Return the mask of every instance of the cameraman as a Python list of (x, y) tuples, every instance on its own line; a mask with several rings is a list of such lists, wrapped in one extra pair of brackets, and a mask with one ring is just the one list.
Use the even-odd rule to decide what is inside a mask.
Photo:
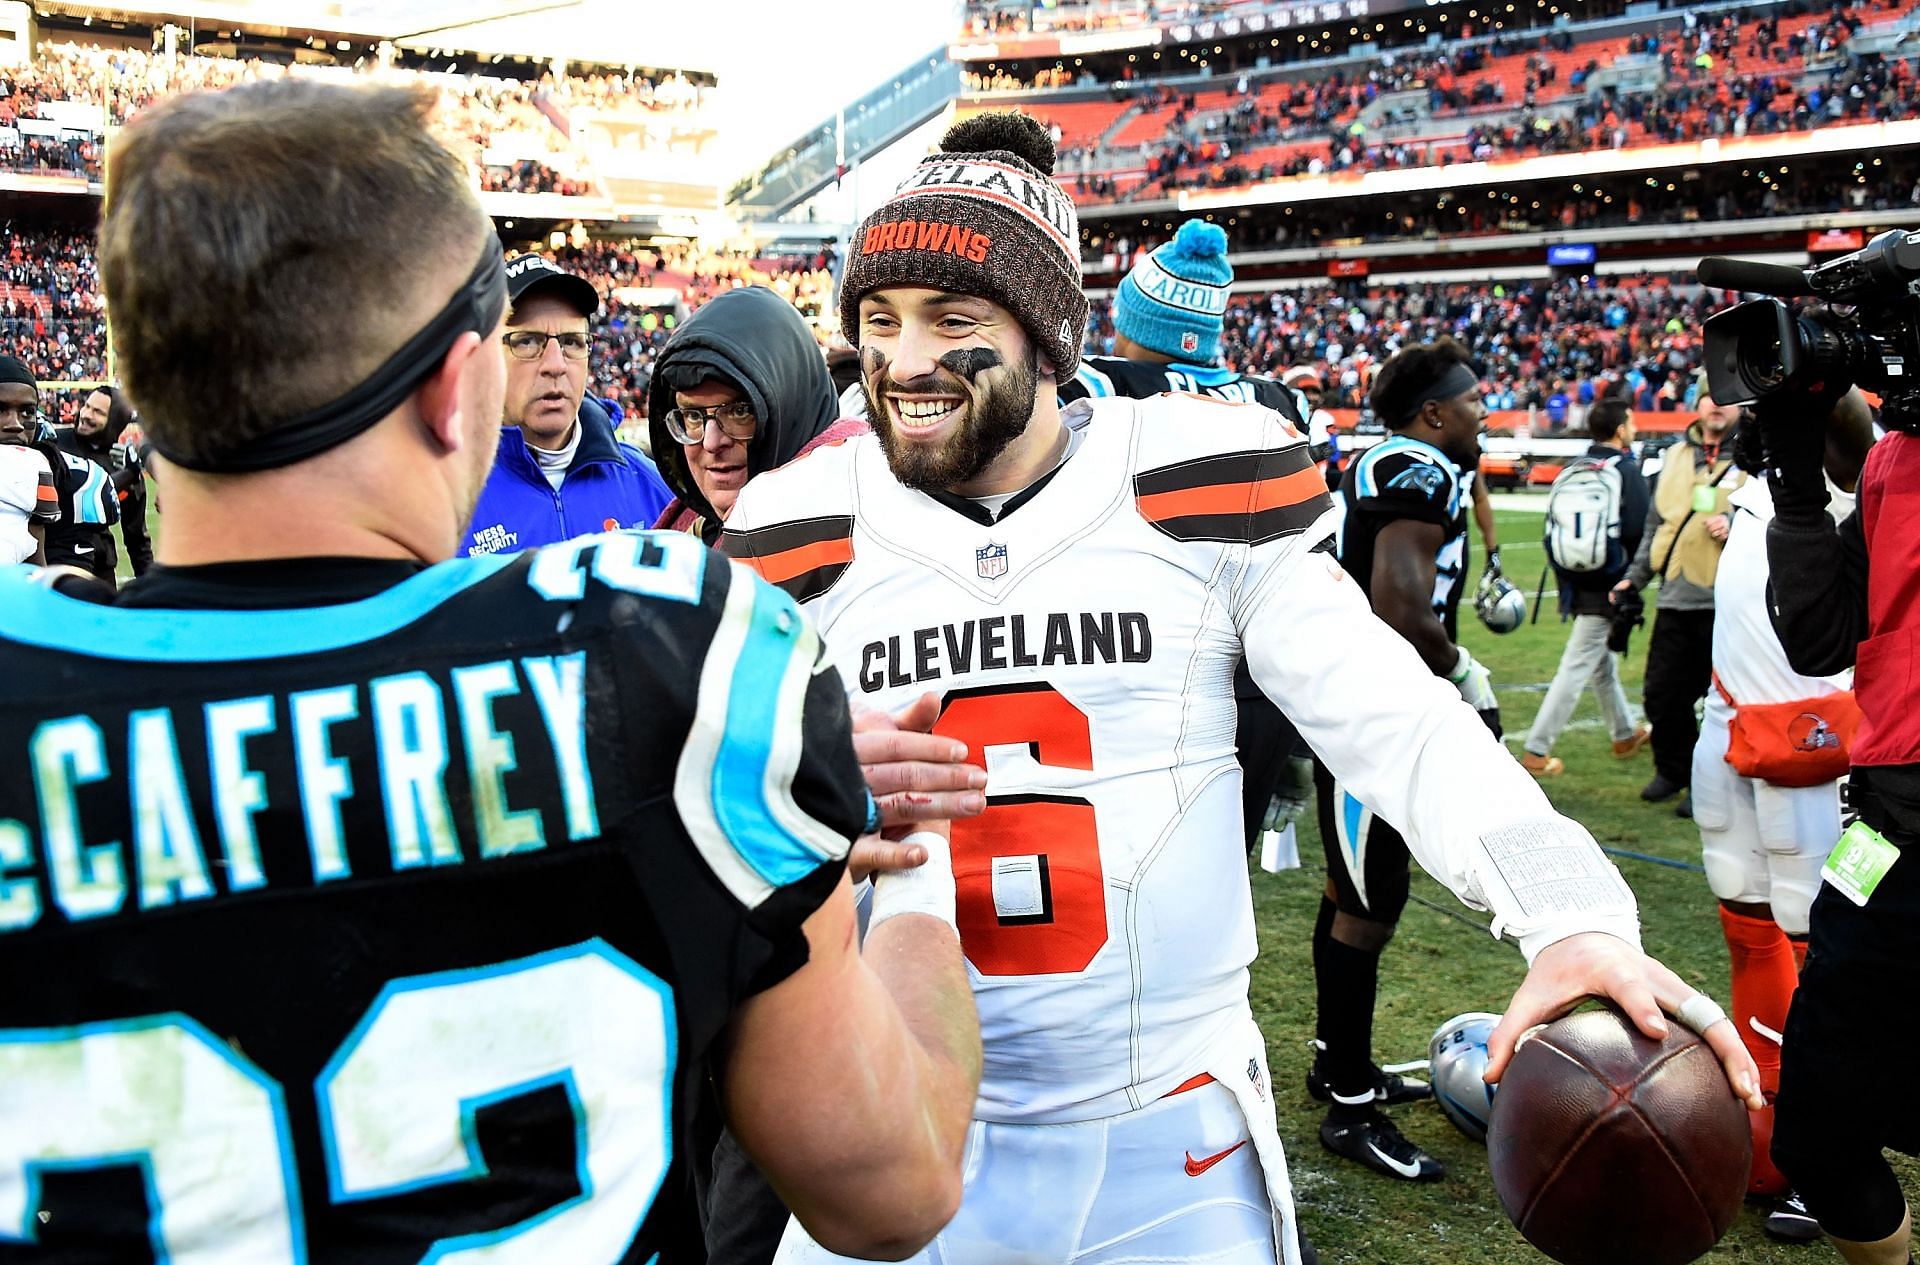
[[(1772, 1155), (1845, 1259), (1855, 1265), (1899, 1265), (1910, 1260), (1908, 1206), (1882, 1148), (1920, 1152), (1920, 1115), (1903, 1066), (1917, 1028), (1911, 1000), (1920, 989), (1920, 861), (1898, 862), (1920, 836), (1920, 713), (1913, 683), (1920, 646), (1920, 521), (1913, 512), (1920, 476), (1920, 419), (1886, 415), (1892, 432), (1876, 447), (1868, 408), (1860, 394), (1832, 384), (1763, 399), (1757, 406), (1775, 512), (1767, 537), (1776, 632), (1796, 673), (1830, 676), (1858, 662), (1854, 684), (1863, 718), (1851, 752), (1851, 802), (1861, 822), (1843, 834), (1811, 909), (1808, 955), (1786, 1024)], [(1837, 527), (1827, 513), (1828, 480), (1849, 491), (1858, 477), (1858, 510)], [(1825, 427), (1812, 423), (1834, 400)]]

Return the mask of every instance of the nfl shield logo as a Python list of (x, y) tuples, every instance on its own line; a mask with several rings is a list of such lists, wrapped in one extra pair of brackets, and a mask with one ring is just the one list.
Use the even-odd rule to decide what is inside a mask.
[(1195, 352), (1199, 346), (1199, 335), (1192, 331), (1182, 331), (1180, 337), (1180, 345), (1183, 352)]
[(1008, 567), (1008, 552), (1005, 544), (991, 543), (976, 550), (976, 569), (980, 578), (990, 580), (998, 579), (1006, 574)]

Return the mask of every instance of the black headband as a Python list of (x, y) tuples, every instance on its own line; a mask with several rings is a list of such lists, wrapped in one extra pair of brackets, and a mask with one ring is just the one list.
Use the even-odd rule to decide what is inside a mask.
[(442, 310), (363, 381), (336, 399), (278, 424), (236, 449), (210, 459), (178, 456), (155, 436), (154, 446), (171, 464), (190, 470), (214, 473), (248, 473), (283, 467), (327, 451), (364, 433), (393, 411), (439, 367), (450, 347), (467, 332), (489, 335), (501, 319), (507, 300), (503, 257), (496, 240), (489, 233), (475, 269)]
[(1477, 387), (1480, 381), (1479, 376), (1465, 363), (1455, 362), (1434, 384), (1415, 398), (1406, 411), (1403, 424), (1410, 423), (1427, 403), (1450, 399)]

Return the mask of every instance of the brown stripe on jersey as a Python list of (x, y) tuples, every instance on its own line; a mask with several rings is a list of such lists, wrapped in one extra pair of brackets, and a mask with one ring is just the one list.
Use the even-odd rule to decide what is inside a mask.
[[(1219, 454), (1144, 471), (1134, 477), (1136, 496), (1145, 496), (1212, 485), (1247, 483), (1263, 477), (1271, 477), (1307, 467), (1310, 463), (1302, 445), (1277, 452), (1254, 450)], [(1281, 464), (1273, 460), (1297, 452), (1300, 459)]]
[(724, 530), (720, 544), (722, 551), (748, 564), (764, 579), (784, 589), (799, 602), (825, 593), (846, 569), (854, 557), (851, 540), (852, 518), (846, 515), (800, 520), (747, 531)]
[(1303, 444), (1280, 449), (1222, 454), (1142, 472), (1134, 478), (1138, 511), (1160, 531), (1178, 540), (1233, 542), (1259, 544), (1303, 531), (1331, 506), (1325, 483)]

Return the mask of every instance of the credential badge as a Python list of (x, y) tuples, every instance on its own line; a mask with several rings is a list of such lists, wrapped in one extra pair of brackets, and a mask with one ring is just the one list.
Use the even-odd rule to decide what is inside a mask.
[(1008, 550), (1005, 544), (989, 542), (986, 546), (976, 549), (976, 569), (980, 578), (988, 580), (996, 580), (1006, 574), (1008, 569)]

